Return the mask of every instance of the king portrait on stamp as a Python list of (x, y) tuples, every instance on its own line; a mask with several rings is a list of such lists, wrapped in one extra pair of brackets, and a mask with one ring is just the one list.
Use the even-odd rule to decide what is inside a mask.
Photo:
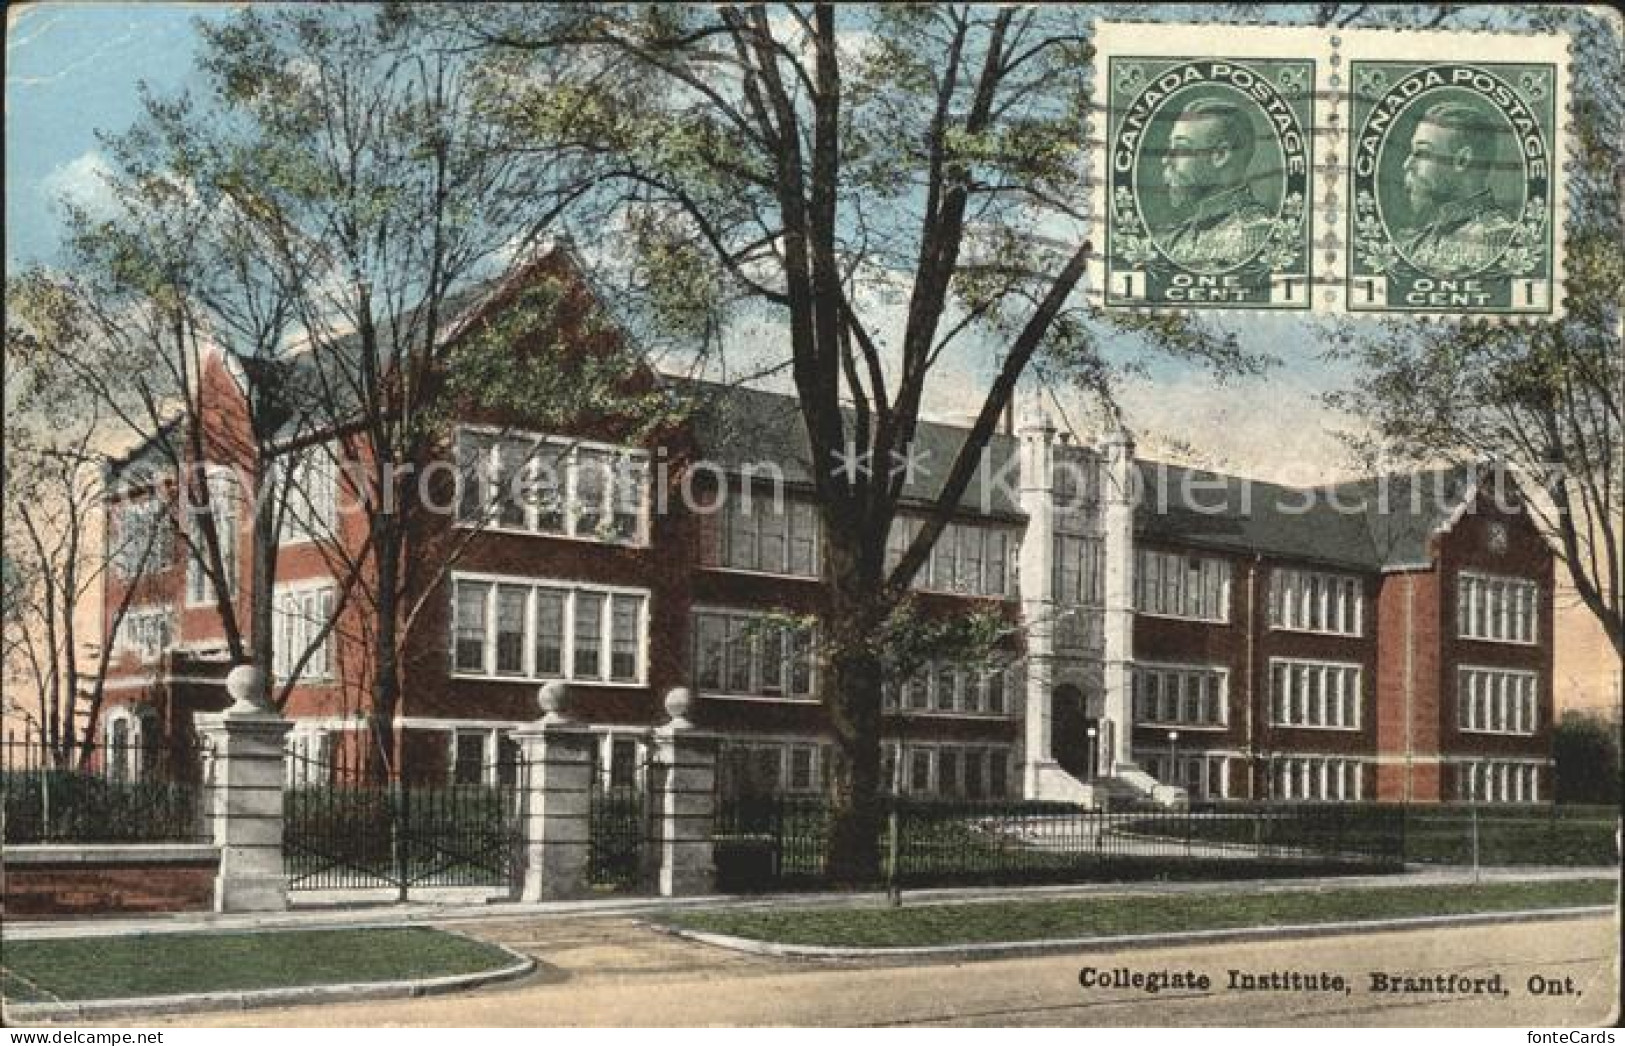
[(1498, 205), (1488, 179), (1502, 161), (1506, 132), (1489, 108), (1465, 100), (1436, 103), (1425, 111), (1412, 136), (1403, 166), (1404, 187), (1412, 209), (1423, 221), (1403, 237), (1399, 250), (1419, 269), (1442, 276), (1467, 275), (1487, 268), (1498, 260), (1507, 247), (1517, 222)]
[(1271, 217), (1247, 184), (1257, 134), (1247, 114), (1235, 104), (1208, 98), (1188, 103), (1175, 118), (1161, 169), (1171, 205), (1183, 218), (1157, 234), (1171, 261), (1201, 271), (1216, 271), (1235, 266), (1256, 254), (1267, 243), (1273, 228)]

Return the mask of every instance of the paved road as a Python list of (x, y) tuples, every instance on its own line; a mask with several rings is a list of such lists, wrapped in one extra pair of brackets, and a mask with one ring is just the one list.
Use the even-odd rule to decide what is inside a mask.
[[(561, 919), (470, 923), (456, 928), (530, 952), (545, 964), (536, 977), (469, 994), (410, 1000), (254, 1011), (171, 1020), (170, 1024), (274, 1026), (659, 1026), (755, 1025), (1148, 1026), (1176, 1025), (1479, 1026), (1586, 1026), (1608, 1022), (1617, 994), (1615, 921), (1600, 919), (1285, 941), (1174, 947), (1121, 953), (907, 966), (782, 960), (749, 956), (674, 939), (627, 919)], [(1470, 978), (1500, 973), (1509, 997), (1376, 996), (1367, 987), (1371, 970), (1402, 974), (1457, 973)], [(1353, 981), (1349, 994), (1226, 991), (1227, 970), (1327, 971)], [(1211, 991), (1080, 988), (1078, 977), (1083, 966), (1151, 972), (1191, 970), (1214, 978)], [(1541, 997), (1527, 994), (1526, 981), (1535, 974), (1571, 986), (1579, 994)]]

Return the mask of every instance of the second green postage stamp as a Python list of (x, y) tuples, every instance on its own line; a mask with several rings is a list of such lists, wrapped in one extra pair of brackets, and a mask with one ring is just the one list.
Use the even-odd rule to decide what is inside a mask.
[(1465, 61), (1354, 61), (1349, 65), (1353, 90), (1349, 145), (1351, 206), (1347, 214), (1348, 265), (1345, 288), (1348, 311), (1544, 316), (1553, 312), (1557, 289), (1555, 210), (1558, 70), (1553, 64)]

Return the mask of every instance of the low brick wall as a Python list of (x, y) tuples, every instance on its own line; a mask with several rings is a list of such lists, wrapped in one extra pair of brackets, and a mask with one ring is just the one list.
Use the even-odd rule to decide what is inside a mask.
[(0, 855), (0, 891), (7, 919), (212, 910), (214, 902), (215, 878), (219, 863), (219, 848), (205, 844), (136, 844), (128, 845), (31, 845), (6, 847)]

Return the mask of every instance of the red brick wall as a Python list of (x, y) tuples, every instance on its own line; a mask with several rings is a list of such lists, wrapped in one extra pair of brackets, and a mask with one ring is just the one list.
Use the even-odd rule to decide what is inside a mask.
[(217, 859), (193, 862), (181, 862), (24, 864), (8, 863), (4, 870), (3, 901), (6, 918), (37, 918), (53, 916), (106, 915), (212, 910)]

